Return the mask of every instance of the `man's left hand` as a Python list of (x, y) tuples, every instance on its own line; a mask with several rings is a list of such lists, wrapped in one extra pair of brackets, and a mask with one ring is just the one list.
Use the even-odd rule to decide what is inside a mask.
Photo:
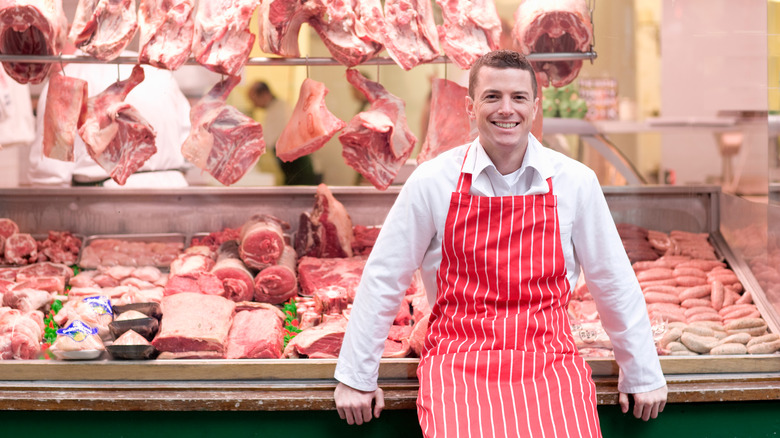
[[(647, 421), (651, 418), (657, 418), (658, 414), (664, 410), (667, 398), (668, 389), (666, 385), (653, 391), (631, 394), (634, 401), (633, 415), (637, 418)], [(619, 403), (623, 413), (627, 413), (629, 409), (629, 394), (620, 392), (619, 397)]]

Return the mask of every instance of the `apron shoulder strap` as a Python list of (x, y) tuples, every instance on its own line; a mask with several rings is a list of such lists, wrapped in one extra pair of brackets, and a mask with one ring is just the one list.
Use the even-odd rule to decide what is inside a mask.
[(469, 145), (464, 156), (460, 171), (460, 176), (457, 185), (457, 192), (468, 195), (469, 193), (472, 181), (472, 173), (464, 173), (463, 170), (471, 145)]

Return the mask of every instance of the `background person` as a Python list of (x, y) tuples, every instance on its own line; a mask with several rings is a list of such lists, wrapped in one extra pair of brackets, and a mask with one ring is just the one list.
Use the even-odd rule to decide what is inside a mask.
[(619, 400), (624, 413), (629, 409), (629, 394), (633, 395), (635, 417), (644, 419), (655, 418), (665, 405), (667, 389), (653, 341), (644, 299), (595, 174), (586, 166), (542, 146), (530, 132), (539, 97), (532, 66), (520, 53), (503, 49), (482, 56), (471, 69), (466, 107), (480, 134), (471, 144), (457, 147), (421, 164), (408, 179), (387, 217), (361, 277), (335, 373), (338, 383), (334, 395), (340, 417), (358, 425), (379, 415), (384, 406), (382, 390), (377, 387), (378, 368), (388, 330), (416, 270), (420, 267), (432, 313), (418, 372), (418, 415), (424, 436), (600, 436), (595, 389), (590, 369), (576, 349), (567, 313), (568, 300), (582, 268), (620, 367)]

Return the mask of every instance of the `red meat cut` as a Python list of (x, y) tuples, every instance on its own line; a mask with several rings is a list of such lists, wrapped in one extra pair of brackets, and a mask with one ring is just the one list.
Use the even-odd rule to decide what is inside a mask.
[[(319, 14), (311, 17), (308, 22), (312, 26), (335, 60), (348, 67), (356, 66), (374, 57), (383, 48), (381, 36), (378, 32), (374, 33), (367, 33), (364, 29), (364, 23), (377, 24), (377, 7), (382, 7), (378, 0), (370, 3), (366, 0), (314, 0), (323, 3), (323, 7), (318, 9)], [(370, 15), (366, 17), (360, 16), (364, 12)]]
[(37, 259), (37, 242), (30, 234), (24, 233), (15, 233), (6, 239), (4, 247), (4, 257), (6, 263), (14, 265), (25, 265), (29, 263), (34, 263)]
[(350, 68), (347, 72), (347, 80), (366, 96), (371, 105), (369, 110), (358, 113), (349, 123), (345, 130), (338, 136), (343, 146), (342, 154), (348, 164), (362, 175), (380, 190), (386, 189), (393, 181), (404, 163), (412, 153), (417, 140), (407, 125), (404, 101), (388, 92), (381, 84), (367, 79), (357, 70)]
[(252, 118), (245, 115), (234, 107), (224, 104), (230, 92), (241, 80), (241, 76), (229, 76), (217, 84), (191, 108), (190, 117), (192, 127), (188, 137), (181, 146), (182, 153), (185, 158), (199, 168), (206, 171), (221, 183), (228, 186), (238, 181), (255, 165), (259, 158), (265, 151), (262, 126)]
[(306, 357), (311, 358), (337, 358), (343, 341), (347, 320), (342, 316), (337, 316), (331, 318), (320, 324), (304, 330), (296, 335), (286, 346), (283, 356), (290, 358)]
[(263, 51), (270, 54), (275, 54), (285, 57), (300, 57), (300, 52), (298, 42), (300, 27), (304, 23), (322, 7), (322, 3), (298, 0), (265, 0), (260, 3), (259, 10), (259, 44)]
[(295, 239), (295, 248), (298, 256), (306, 256), (326, 258), (335, 257), (351, 257), (354, 238), (352, 223), (351, 219), (342, 203), (335, 198), (326, 184), (319, 184), (315, 196), (315, 203), (311, 213), (305, 211), (301, 216)]
[(276, 265), (267, 267), (259, 272), (254, 279), (254, 301), (276, 304), (281, 304), (298, 294), (298, 284), (296, 271), (297, 259), (295, 250), (289, 245), (285, 245), (281, 256)]
[(438, 32), (442, 47), (446, 55), (453, 60), (458, 67), (467, 71), (478, 58), (489, 51), (498, 49), (502, 27), (500, 19), (493, 0), (436, 0), (442, 11), (443, 25), (437, 27)]
[[(5, 0), (0, 3), (0, 52), (4, 55), (34, 55), (43, 56), (60, 55), (66, 40), (66, 35), (68, 27), (67, 18), (63, 10), (61, 0)], [(48, 63), (30, 63), (5, 61), (3, 67), (10, 77), (22, 84), (30, 83), (35, 84), (43, 82), (54, 64)]]
[(170, 70), (175, 70), (185, 63), (191, 52), (194, 31), (193, 0), (142, 0), (138, 9), (139, 41), (139, 62)]
[(238, 249), (238, 241), (232, 240), (221, 244), (218, 254), (217, 262), (211, 270), (211, 273), (221, 280), (225, 291), (225, 297), (235, 302), (246, 301), (250, 301), (255, 295), (255, 288), (253, 276), (239, 256)]
[(277, 264), (284, 250), (285, 245), (284, 234), (284, 229), (289, 227), (289, 225), (269, 215), (255, 215), (242, 226), (238, 250), (241, 259), (248, 267), (261, 270), (269, 266)]
[(12, 220), (8, 218), (0, 218), (0, 236), (7, 238), (13, 234), (18, 233), (20, 230), (17, 224)]
[(277, 312), (270, 309), (245, 310), (237, 312), (234, 317), (232, 326), (229, 332), (226, 359), (247, 359), (281, 358), (283, 350), (283, 334), (282, 321)]
[[(593, 37), (592, 25), (586, 0), (522, 0), (514, 14), (515, 23), (512, 32), (517, 49), (525, 54), (537, 53), (582, 52), (589, 50)], [(561, 87), (570, 83), (577, 77), (582, 65), (582, 60), (566, 60), (562, 61), (531, 61), (540, 79), (540, 86), (548, 86)]]
[(298, 265), (298, 271), (301, 294), (305, 296), (314, 296), (317, 290), (333, 286), (338, 286), (346, 290), (350, 302), (353, 300), (368, 256), (355, 256), (346, 258), (328, 258), (300, 257)]
[(43, 314), (39, 311), (35, 311), (26, 313), (18, 310), (5, 307), (0, 309), (0, 360), (27, 359), (38, 359), (41, 352), (41, 344), (43, 333)]
[(386, 0), (384, 4), (385, 25), (386, 31), (384, 42), (388, 55), (401, 67), (407, 71), (419, 64), (429, 62), (437, 58), (440, 53), (440, 49), (437, 30), (435, 24), (431, 2), (427, 0)]
[(418, 164), (428, 160), (447, 150), (472, 141), (478, 135), (473, 128), (473, 124), (467, 114), (465, 102), (469, 90), (448, 79), (435, 78), (432, 83), (429, 122), (425, 140), (417, 157)]
[(43, 153), (45, 157), (66, 161), (74, 161), (74, 146), (76, 129), (85, 122), (87, 112), (88, 90), (86, 81), (76, 78), (58, 74), (52, 76), (49, 81), (44, 114)]
[(197, 61), (211, 71), (231, 76), (237, 76), (247, 60), (255, 39), (254, 34), (249, 31), (249, 26), (252, 15), (259, 3), (255, 0), (211, 0), (200, 1), (195, 19), (195, 26), (192, 44), (192, 53)]
[(136, 0), (79, 0), (69, 35), (70, 40), (84, 52), (102, 61), (112, 60), (119, 56), (133, 38), (137, 29)]
[(289, 162), (320, 149), (334, 135), (347, 124), (331, 113), (326, 106), (325, 97), (329, 91), (323, 83), (307, 78), (302, 82), (299, 98), (291, 116), (290, 120), (281, 133), (276, 145), (276, 154), (282, 161)]
[(144, 71), (140, 65), (136, 65), (128, 79), (114, 83), (102, 92), (88, 100), (86, 117), (78, 132), (86, 145), (88, 153), (93, 160), (109, 173), (110, 177), (120, 185), (124, 185), (128, 177), (143, 166), (146, 161), (158, 151), (155, 142), (156, 133), (153, 128), (134, 107), (123, 101), (129, 92), (144, 80)]
[(161, 304), (162, 316), (159, 332), (151, 343), (162, 352), (189, 352), (198, 351), (215, 352), (222, 355), (226, 353), (228, 334), (234, 318), (235, 302), (219, 296), (190, 293), (181, 293), (164, 297)]

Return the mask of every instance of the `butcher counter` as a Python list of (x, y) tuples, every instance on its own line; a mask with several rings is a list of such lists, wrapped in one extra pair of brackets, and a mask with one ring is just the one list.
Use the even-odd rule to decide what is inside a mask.
[[(363, 426), (349, 426), (339, 419), (332, 401), (334, 359), (89, 361), (24, 360), (0, 362), (0, 420), (4, 436), (47, 436), (67, 431), (66, 436), (306, 436), (421, 436), (415, 413), (417, 358), (382, 359), (379, 384), (385, 389), (386, 408), (380, 419)], [(83, 188), (61, 189), (0, 189), (0, 217), (12, 218), (25, 233), (44, 234), (50, 230), (65, 230), (84, 236), (128, 234), (180, 233), (188, 236), (239, 226), (255, 213), (270, 213), (290, 223), (294, 231), (301, 213), (313, 208), (315, 187), (278, 187), (270, 188), (203, 188), (152, 190)], [(617, 366), (611, 358), (588, 358), (597, 386), (602, 431), (605, 437), (684, 436), (775, 436), (780, 429), (780, 354), (731, 356), (661, 357), (662, 365), (669, 383), (669, 403), (661, 417), (646, 424), (620, 412), (617, 402)], [(714, 186), (604, 187), (614, 220), (666, 232), (673, 230), (709, 233), (711, 241), (752, 294), (771, 331), (779, 332), (778, 302), (765, 293), (750, 268), (751, 262), (767, 255), (766, 241), (779, 242), (768, 225), (769, 207), (727, 195)], [(383, 192), (370, 187), (330, 187), (335, 197), (344, 204), (355, 225), (380, 225), (399, 190), (395, 186)]]

